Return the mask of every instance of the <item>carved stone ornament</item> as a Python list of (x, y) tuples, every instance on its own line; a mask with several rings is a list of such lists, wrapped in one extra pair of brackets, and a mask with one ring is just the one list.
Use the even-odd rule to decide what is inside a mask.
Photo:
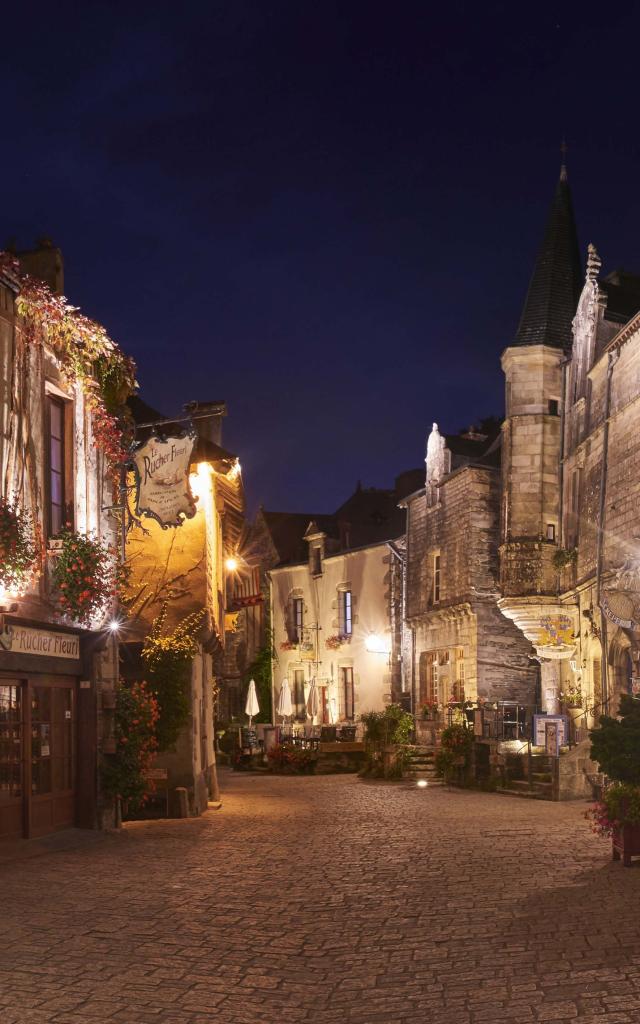
[(589, 244), (588, 249), (586, 280), (578, 304), (577, 310), (573, 322), (573, 349), (572, 358), (575, 369), (575, 380), (581, 382), (588, 369), (588, 361), (590, 357), (592, 340), (596, 323), (599, 291), (597, 278), (601, 265), (601, 261), (593, 244)]
[(196, 505), (189, 483), (189, 468), (196, 435), (189, 433), (181, 436), (161, 437), (153, 435), (133, 452), (132, 459), (136, 482), (136, 515), (153, 518), (165, 529), (179, 526), (185, 518), (192, 518), (196, 513)]

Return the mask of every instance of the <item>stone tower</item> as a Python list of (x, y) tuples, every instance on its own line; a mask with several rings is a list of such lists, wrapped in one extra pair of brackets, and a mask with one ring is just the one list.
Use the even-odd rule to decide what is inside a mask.
[(500, 573), (502, 598), (499, 605), (534, 644), (542, 663), (542, 704), (550, 713), (558, 710), (559, 670), (557, 659), (570, 656), (574, 647), (572, 639), (575, 625), (571, 616), (557, 599), (558, 577), (553, 561), (560, 534), (561, 440), (563, 389), (563, 364), (572, 342), (572, 324), (582, 284), (582, 275), (575, 223), (566, 169), (563, 164), (514, 341), (503, 353), (502, 366), (506, 380), (506, 418), (503, 426)]

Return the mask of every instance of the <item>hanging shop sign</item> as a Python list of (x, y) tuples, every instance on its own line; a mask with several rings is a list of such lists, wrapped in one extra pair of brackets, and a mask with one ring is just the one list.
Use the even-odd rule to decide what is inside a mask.
[(11, 653), (80, 660), (80, 644), (78, 635), (46, 631), (9, 623), (0, 635), (0, 649)]
[(633, 612), (633, 601), (625, 595), (615, 591), (604, 593), (601, 600), (601, 609), (609, 621), (622, 628), (629, 629), (635, 628), (637, 624), (629, 617)]
[(185, 518), (192, 518), (196, 512), (196, 506), (189, 482), (189, 468), (196, 435), (191, 433), (183, 436), (171, 436), (164, 438), (153, 436), (134, 452), (132, 458), (136, 480), (136, 514), (154, 518), (164, 529), (181, 525)]

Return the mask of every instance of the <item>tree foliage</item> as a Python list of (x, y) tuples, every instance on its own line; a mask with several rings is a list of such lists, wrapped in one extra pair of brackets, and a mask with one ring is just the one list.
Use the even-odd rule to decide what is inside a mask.
[(272, 629), (267, 629), (264, 643), (258, 650), (254, 659), (244, 673), (243, 679), (245, 697), (250, 680), (254, 678), (259, 707), (259, 714), (253, 718), (256, 723), (270, 723), (272, 716), (272, 664), (275, 654), (273, 639), (273, 633)]
[(624, 693), (620, 699), (619, 713), (620, 719), (602, 715), (599, 726), (590, 732), (592, 758), (599, 764), (600, 769), (612, 780), (640, 787), (640, 701)]

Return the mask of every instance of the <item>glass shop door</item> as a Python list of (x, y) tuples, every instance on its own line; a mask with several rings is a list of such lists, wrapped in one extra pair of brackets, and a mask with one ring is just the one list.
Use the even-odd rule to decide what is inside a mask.
[(21, 838), (24, 831), (24, 759), (23, 684), (17, 680), (0, 680), (0, 838)]
[(75, 703), (75, 681), (52, 678), (46, 681), (29, 681), (30, 737), (29, 792), (29, 835), (34, 837), (75, 825), (75, 750), (74, 735)]

